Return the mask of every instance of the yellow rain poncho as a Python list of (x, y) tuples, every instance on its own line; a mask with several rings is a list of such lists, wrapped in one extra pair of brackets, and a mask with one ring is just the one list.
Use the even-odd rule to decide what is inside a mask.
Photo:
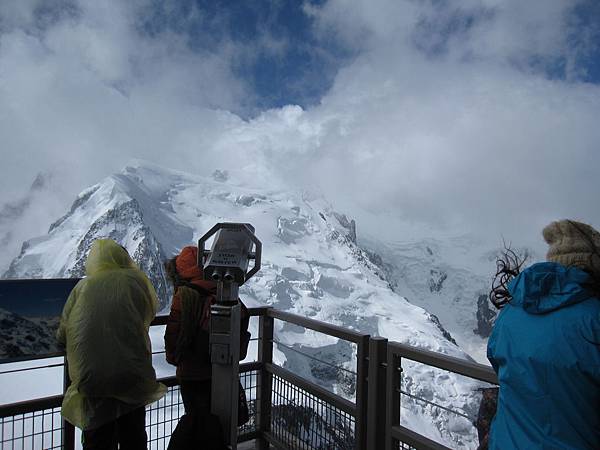
[(86, 277), (75, 286), (65, 305), (57, 335), (58, 340), (65, 345), (70, 376), (72, 383), (65, 394), (62, 406), (62, 415), (72, 424), (84, 430), (95, 429), (135, 409), (160, 399), (166, 391), (166, 387), (156, 381), (156, 376), (152, 364), (151, 346), (148, 331), (157, 309), (157, 300), (155, 290), (144, 273), (140, 271), (125, 250), (112, 240), (104, 239), (93, 242), (86, 264)]

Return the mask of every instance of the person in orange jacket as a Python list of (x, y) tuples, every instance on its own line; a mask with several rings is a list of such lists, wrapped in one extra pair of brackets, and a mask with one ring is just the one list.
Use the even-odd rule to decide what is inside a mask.
[[(167, 362), (177, 367), (176, 375), (180, 384), (180, 390), (186, 414), (201, 416), (210, 414), (211, 381), (212, 369), (209, 352), (209, 336), (210, 306), (216, 302), (216, 282), (204, 280), (202, 270), (197, 264), (198, 249), (194, 245), (182, 248), (181, 253), (164, 264), (168, 275), (174, 287), (174, 295), (164, 337)], [(249, 323), (249, 316), (247, 308), (241, 303), (241, 312), (240, 349), (241, 359), (245, 358), (250, 334), (247, 330)], [(245, 402), (240, 406), (242, 418), (238, 422), (247, 422), (247, 406)]]

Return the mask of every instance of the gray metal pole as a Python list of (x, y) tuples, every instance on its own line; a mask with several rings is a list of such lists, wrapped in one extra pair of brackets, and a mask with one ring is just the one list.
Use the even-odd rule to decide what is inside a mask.
[[(62, 421), (62, 448), (66, 450), (74, 450), (75, 446), (75, 427), (70, 423), (63, 418)], [(65, 394), (71, 382), (68, 369), (68, 364), (66, 354), (64, 357), (63, 385), (63, 395)]]
[(367, 427), (368, 401), (367, 403), (368, 393), (367, 376), (369, 352), (369, 344), (370, 336), (366, 335), (361, 337), (357, 345), (357, 370), (356, 393), (356, 401), (357, 413), (355, 435), (356, 442), (355, 449), (362, 450), (366, 449), (367, 437)]
[(387, 339), (379, 337), (370, 338), (369, 349), (368, 390), (367, 437), (367, 450), (380, 450), (385, 448), (385, 434), (386, 420), (384, 419), (387, 412), (386, 378), (387, 346)]
[(218, 282), (217, 303), (211, 307), (210, 336), (210, 345), (212, 368), (211, 397), (211, 412), (219, 417), (224, 430), (225, 443), (233, 450), (237, 449), (237, 427), (239, 392), (239, 366), (240, 344), (240, 306), (237, 301), (238, 287), (236, 283)]
[(273, 347), (274, 319), (266, 315), (260, 316), (259, 323), (259, 337), (258, 360), (261, 364), (261, 368), (258, 378), (258, 384), (256, 404), (257, 404), (257, 429), (260, 434), (255, 443), (256, 450), (269, 450), (269, 443), (263, 436), (270, 432), (271, 420), (272, 390), (272, 374), (266, 370), (266, 364), (272, 363)]
[(396, 447), (393, 444), (392, 427), (400, 424), (400, 400), (401, 374), (401, 358), (394, 353), (392, 349), (388, 346), (387, 362), (386, 393), (390, 396), (387, 401), (386, 427), (385, 434), (385, 446), (386, 450), (395, 450)]

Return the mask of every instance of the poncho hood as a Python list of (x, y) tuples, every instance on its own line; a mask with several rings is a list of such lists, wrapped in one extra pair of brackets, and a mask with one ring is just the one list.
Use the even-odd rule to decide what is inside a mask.
[(124, 248), (111, 239), (97, 239), (92, 245), (85, 265), (87, 277), (94, 275), (104, 270), (127, 269), (137, 269), (136, 265)]

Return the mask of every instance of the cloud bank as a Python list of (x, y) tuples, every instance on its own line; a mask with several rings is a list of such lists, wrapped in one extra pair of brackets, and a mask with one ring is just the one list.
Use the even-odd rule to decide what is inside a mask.
[(597, 204), (600, 131), (600, 85), (589, 76), (590, 61), (598, 57), (598, 23), (582, 18), (599, 12), (592, 2), (492, 0), (432, 1), (403, 0), (306, 2), (303, 6), (318, 53), (329, 45), (353, 56), (332, 62), (336, 74), (318, 103), (304, 108), (294, 105), (260, 111), (258, 94), (238, 67), (254, 55), (285, 53), (287, 46), (265, 28), (251, 41), (239, 42), (226, 29), (217, 37), (219, 15), (208, 17), (200, 5), (178, 10), (175, 2), (165, 2), (158, 13), (153, 2), (81, 2), (4, 2), (0, 8), (0, 123), (2, 170), (0, 181), (1, 203), (13, 205), (24, 197), (39, 172), (54, 174), (41, 204), (46, 220), (28, 215), (37, 208), (34, 201), (10, 226), (21, 224), (3, 253), (14, 257), (22, 240), (45, 231), (52, 220), (63, 213), (76, 193), (136, 158), (203, 174), (233, 165), (260, 179), (319, 191), (359, 220), (359, 231), (395, 237), (394, 226), (380, 230), (383, 219), (395, 225), (406, 221), (434, 232), (475, 232), (495, 246), (503, 234), (508, 240), (529, 245), (539, 243), (541, 226), (555, 218), (570, 217), (600, 226), (600, 208)]

